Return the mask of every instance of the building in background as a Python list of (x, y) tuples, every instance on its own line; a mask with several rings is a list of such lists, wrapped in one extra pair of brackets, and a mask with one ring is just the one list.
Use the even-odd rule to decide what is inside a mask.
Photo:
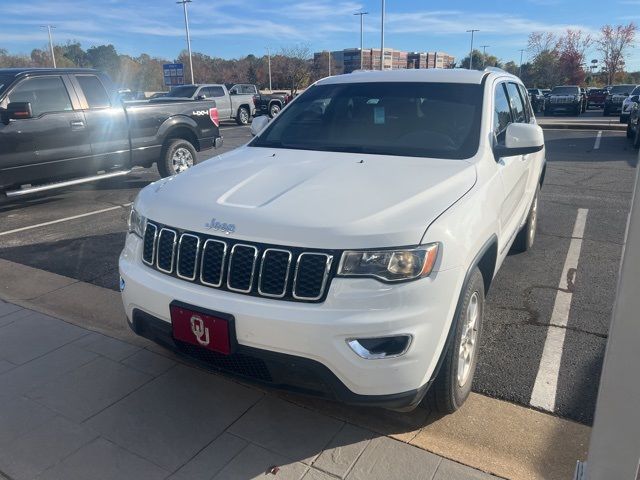
[[(455, 63), (455, 57), (443, 52), (409, 52), (387, 48), (385, 52), (385, 69), (405, 69), (410, 68), (414, 69), (433, 68), (451, 68)], [(380, 48), (374, 48), (361, 50), (357, 48), (349, 48), (339, 51), (331, 51), (331, 71), (333, 75), (344, 73), (350, 73), (361, 68), (365, 70), (380, 70)], [(328, 73), (328, 66), (329, 52), (323, 51), (314, 53), (314, 65), (320, 71), (325, 68)]]

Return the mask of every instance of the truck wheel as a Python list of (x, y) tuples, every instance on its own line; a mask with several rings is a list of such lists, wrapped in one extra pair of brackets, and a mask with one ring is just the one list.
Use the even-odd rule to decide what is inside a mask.
[(538, 214), (538, 200), (540, 188), (538, 186), (528, 214), (526, 222), (517, 235), (511, 248), (511, 253), (522, 253), (531, 249), (534, 243), (537, 228)]
[(445, 357), (434, 383), (427, 395), (426, 401), (430, 403), (432, 408), (442, 415), (452, 413), (460, 408), (469, 395), (477, 363), (478, 348), (481, 335), (485, 296), (483, 278), (479, 269), (475, 267), (462, 294), (462, 303), (453, 324), (455, 329), (452, 340), (447, 347)]
[(157, 164), (158, 170), (162, 178), (182, 173), (198, 163), (196, 150), (190, 142), (184, 139), (174, 139), (164, 148), (160, 159)]
[(237, 114), (236, 119), (236, 123), (239, 125), (249, 125), (250, 115), (248, 108), (243, 106), (239, 108)]
[(629, 140), (630, 139), (634, 138), (634, 132), (632, 128), (631, 122), (630, 119), (627, 123), (626, 132), (626, 136)]
[(605, 107), (603, 111), (603, 116), (608, 117), (610, 114), (609, 110)]
[(640, 124), (636, 124), (635, 133), (634, 137), (633, 138), (633, 145), (636, 149), (640, 148)]
[(280, 104), (276, 103), (272, 103), (269, 108), (269, 115), (272, 119), (273, 118), (278, 115), (281, 109), (281, 108)]

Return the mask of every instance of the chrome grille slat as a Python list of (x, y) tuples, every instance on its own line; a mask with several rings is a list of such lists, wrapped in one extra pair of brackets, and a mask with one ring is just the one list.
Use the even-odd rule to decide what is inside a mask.
[[(200, 246), (200, 237), (192, 234), (187, 233), (183, 233), (180, 237), (178, 244), (178, 252), (176, 264), (176, 270), (177, 276), (183, 279), (192, 281), (195, 280), (196, 276), (198, 262), (198, 258)], [(183, 252), (183, 240), (191, 238), (196, 240), (195, 252), (192, 253), (194, 257), (191, 275), (187, 275), (186, 273), (181, 271), (181, 257), (186, 255), (190, 252)], [(185, 249), (187, 248), (185, 245)]]
[(212, 236), (202, 233), (186, 231), (149, 220), (146, 226), (143, 241), (143, 263), (157, 271), (191, 283), (211, 288), (264, 298), (303, 302), (322, 302), (328, 290), (330, 280), (335, 273), (334, 259), (340, 258), (341, 251), (307, 251), (303, 248), (246, 242)]

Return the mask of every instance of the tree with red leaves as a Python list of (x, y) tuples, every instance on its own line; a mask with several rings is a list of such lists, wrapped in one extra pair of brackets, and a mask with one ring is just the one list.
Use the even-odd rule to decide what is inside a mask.
[(624, 67), (624, 58), (629, 48), (633, 47), (633, 42), (637, 31), (637, 27), (633, 22), (626, 25), (619, 25), (615, 26), (606, 25), (601, 28), (601, 35), (596, 41), (597, 49), (602, 55), (603, 65), (607, 75), (608, 84), (612, 84), (615, 82), (616, 74), (622, 71)]
[(590, 35), (578, 30), (568, 29), (564, 35), (559, 39), (559, 67), (565, 83), (575, 85), (581, 85), (585, 79), (585, 52), (591, 45), (593, 41)]

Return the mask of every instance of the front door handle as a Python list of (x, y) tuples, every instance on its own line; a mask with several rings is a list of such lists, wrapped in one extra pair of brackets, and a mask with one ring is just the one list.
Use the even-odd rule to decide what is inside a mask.
[(71, 125), (71, 129), (75, 131), (79, 130), (83, 130), (85, 127), (85, 126), (84, 122), (80, 120), (75, 120), (77, 121), (71, 121), (70, 124)]

